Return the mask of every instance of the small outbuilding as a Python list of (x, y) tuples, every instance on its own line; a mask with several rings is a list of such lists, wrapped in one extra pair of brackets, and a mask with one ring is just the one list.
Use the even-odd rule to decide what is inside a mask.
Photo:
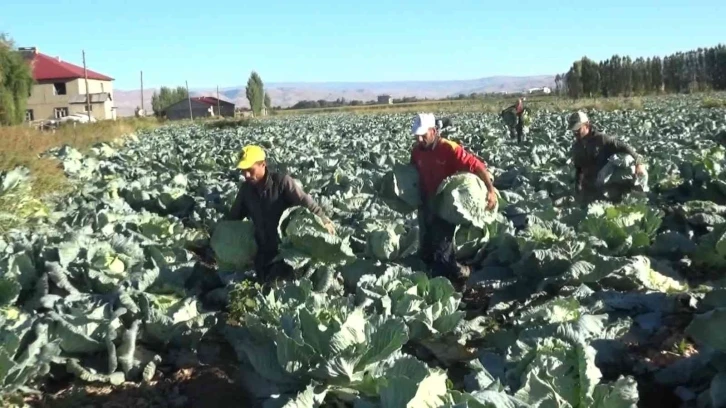
[(379, 95), (377, 98), (378, 103), (381, 104), (392, 104), (393, 102), (393, 98), (390, 96), (392, 95)]
[(164, 111), (166, 117), (170, 120), (179, 120), (190, 119), (190, 110), (189, 106), (191, 101), (192, 118), (213, 117), (234, 117), (235, 111), (235, 107), (234, 103), (208, 96), (201, 97), (191, 97), (190, 100), (184, 99), (165, 108)]

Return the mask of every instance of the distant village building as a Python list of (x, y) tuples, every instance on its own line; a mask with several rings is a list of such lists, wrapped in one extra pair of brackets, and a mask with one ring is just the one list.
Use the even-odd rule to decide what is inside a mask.
[(540, 87), (538, 88), (532, 88), (527, 91), (528, 94), (535, 95), (547, 95), (551, 93), (551, 89), (548, 87)]
[[(58, 57), (53, 57), (40, 53), (36, 47), (22, 47), (17, 49), (31, 66), (35, 83), (32, 88), (30, 96), (27, 102), (26, 121), (32, 122), (36, 121), (61, 119), (68, 116), (82, 114), (87, 115), (87, 105), (86, 84), (83, 67), (63, 61)], [(87, 68), (88, 93), (90, 98), (91, 117), (97, 120), (116, 120), (116, 108), (113, 102), (113, 89), (112, 78)]]
[[(256, 117), (255, 116), (251, 108), (244, 106), (240, 106), (242, 107), (236, 107), (235, 110), (235, 117), (248, 118)], [(261, 109), (259, 116), (267, 116), (268, 112), (267, 108), (263, 106)]]
[(381, 104), (392, 104), (393, 102), (393, 98), (389, 95), (379, 95), (377, 98), (378, 103)]
[(236, 107), (235, 110), (235, 117), (249, 118), (253, 116), (252, 111), (250, 108), (246, 107)]
[[(193, 118), (212, 117), (218, 116), (227, 117), (235, 117), (235, 107), (234, 103), (208, 96), (201, 97), (191, 97), (191, 108)], [(168, 120), (179, 120), (190, 119), (190, 113), (189, 108), (190, 100), (184, 99), (163, 109)]]

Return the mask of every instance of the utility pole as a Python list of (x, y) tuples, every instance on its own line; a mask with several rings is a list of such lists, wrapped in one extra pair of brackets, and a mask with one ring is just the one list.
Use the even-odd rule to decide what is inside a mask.
[(140, 107), (141, 111), (142, 114), (143, 112), (145, 117), (144, 106), (144, 96), (143, 77), (143, 71), (140, 71), (140, 77), (141, 103)]
[(82, 50), (83, 65), (84, 69), (84, 74), (86, 93), (86, 105), (89, 122), (90, 124), (91, 120), (91, 105), (89, 89), (86, 63), (85, 54), (85, 50)]
[(217, 84), (217, 106), (218, 110), (217, 112), (218, 116), (222, 117), (221, 112), (220, 106), (219, 93), (219, 87)]
[(185, 80), (186, 89), (187, 89), (188, 98), (189, 110), (190, 118), (193, 122), (193, 118), (192, 109), (191, 100), (189, 92), (188, 81)]

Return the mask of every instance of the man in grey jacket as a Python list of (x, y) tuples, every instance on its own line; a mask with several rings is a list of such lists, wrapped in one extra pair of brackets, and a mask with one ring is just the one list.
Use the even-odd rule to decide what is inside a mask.
[(645, 169), (641, 158), (630, 145), (611, 136), (606, 135), (594, 128), (586, 114), (581, 111), (577, 111), (568, 117), (568, 129), (574, 133), (575, 140), (572, 146), (572, 153), (574, 165), (576, 172), (576, 182), (575, 191), (576, 195), (584, 204), (604, 198), (602, 189), (598, 189), (596, 185), (598, 172), (606, 165), (613, 154), (626, 153), (636, 159), (635, 175), (644, 175)]

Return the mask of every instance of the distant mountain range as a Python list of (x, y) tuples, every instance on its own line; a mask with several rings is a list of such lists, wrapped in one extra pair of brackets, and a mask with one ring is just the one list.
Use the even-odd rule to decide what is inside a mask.
[[(500, 92), (519, 92), (527, 89), (546, 86), (554, 87), (554, 75), (542, 75), (540, 76), (497, 76), (468, 80), (412, 81), (384, 82), (341, 82), (319, 83), (273, 83), (265, 84), (266, 90), (270, 95), (273, 106), (289, 107), (302, 100), (336, 100), (340, 98), (365, 101), (374, 100), (381, 94), (387, 94), (395, 98), (409, 97), (428, 98), (442, 98), (462, 94)], [(115, 90), (114, 97), (119, 116), (131, 116), (140, 102), (140, 90)], [(240, 107), (249, 107), (244, 86), (220, 88), (220, 99), (231, 101)], [(216, 96), (216, 88), (191, 89), (192, 96)], [(151, 95), (155, 89), (144, 89), (144, 101), (147, 112), (151, 110)]]

